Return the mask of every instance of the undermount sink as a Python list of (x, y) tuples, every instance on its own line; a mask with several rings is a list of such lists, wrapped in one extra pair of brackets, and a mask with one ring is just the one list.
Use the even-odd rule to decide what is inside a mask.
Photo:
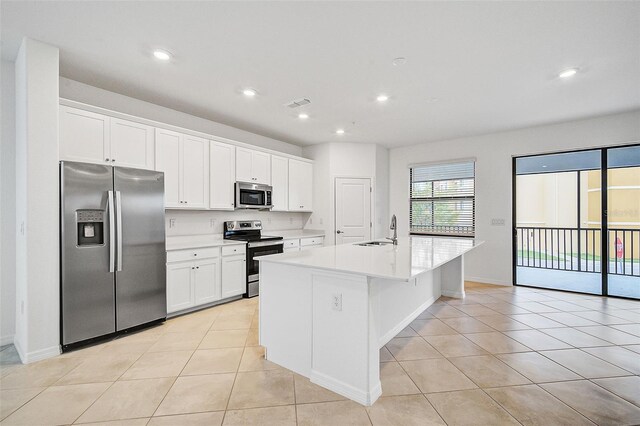
[(369, 241), (371, 242), (359, 243), (356, 245), (363, 246), (378, 246), (387, 245), (393, 243), (390, 241)]

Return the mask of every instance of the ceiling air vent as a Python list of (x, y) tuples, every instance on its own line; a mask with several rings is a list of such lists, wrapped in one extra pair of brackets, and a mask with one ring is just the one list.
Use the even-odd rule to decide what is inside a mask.
[(285, 105), (288, 106), (290, 108), (295, 108), (300, 107), (305, 105), (310, 104), (311, 101), (310, 100), (305, 98), (300, 98), (302, 99), (295, 100)]

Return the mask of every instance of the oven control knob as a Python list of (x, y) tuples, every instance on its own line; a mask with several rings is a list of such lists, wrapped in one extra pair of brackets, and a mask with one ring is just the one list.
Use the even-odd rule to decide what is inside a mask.
[(234, 224), (229, 224), (228, 227), (229, 229), (233, 229), (234, 228)]

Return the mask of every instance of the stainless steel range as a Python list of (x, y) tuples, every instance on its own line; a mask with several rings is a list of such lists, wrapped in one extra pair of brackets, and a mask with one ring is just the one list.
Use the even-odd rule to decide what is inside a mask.
[(250, 221), (228, 221), (224, 222), (224, 239), (247, 241), (247, 263), (247, 290), (244, 297), (253, 297), (259, 295), (259, 263), (257, 259), (260, 256), (275, 254), (283, 252), (283, 237), (279, 236), (266, 236), (262, 235), (262, 225), (260, 220), (252, 220)]

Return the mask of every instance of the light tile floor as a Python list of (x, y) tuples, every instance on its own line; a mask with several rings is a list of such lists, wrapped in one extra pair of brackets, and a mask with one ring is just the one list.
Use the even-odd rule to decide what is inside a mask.
[(169, 320), (165, 324), (129, 336), (26, 366), (20, 364), (13, 346), (0, 350), (0, 417), (2, 425), (93, 424), (130, 425), (444, 425), (638, 425), (640, 419), (640, 302), (518, 287), (512, 288), (467, 283), (467, 297), (463, 300), (441, 298), (381, 350), (381, 376), (383, 395), (372, 407), (366, 408), (313, 384), (309, 380), (265, 360), (263, 348), (258, 345), (258, 299), (246, 299)]

